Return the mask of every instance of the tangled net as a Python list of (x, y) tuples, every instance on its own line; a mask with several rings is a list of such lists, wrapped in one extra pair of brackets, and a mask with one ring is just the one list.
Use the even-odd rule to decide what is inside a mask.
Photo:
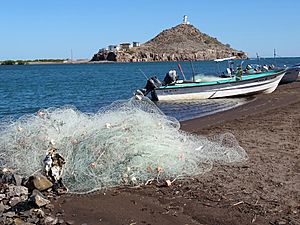
[(85, 114), (72, 107), (52, 108), (41, 110), (36, 114), (25, 116), (13, 122), (2, 123), (0, 127), (0, 167), (6, 167), (14, 169), (21, 175), (28, 176), (43, 170), (43, 160), (47, 154), (47, 150), (50, 142), (55, 145), (60, 155), (64, 157), (66, 162), (63, 173), (63, 182), (70, 192), (85, 193), (95, 190), (125, 184), (141, 184), (152, 178), (160, 180), (188, 177), (201, 174), (210, 170), (214, 162), (221, 163), (235, 163), (247, 159), (247, 155), (237, 142), (233, 135), (228, 133), (219, 136), (213, 142), (202, 136), (197, 136), (181, 131), (179, 122), (174, 118), (165, 115), (148, 99), (137, 100), (133, 98), (126, 101), (119, 101), (101, 109), (97, 114)]

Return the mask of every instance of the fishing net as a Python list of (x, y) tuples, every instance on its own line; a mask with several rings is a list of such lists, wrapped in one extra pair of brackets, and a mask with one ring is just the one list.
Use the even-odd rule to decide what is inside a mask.
[(247, 155), (237, 142), (232, 134), (223, 134), (212, 141), (202, 136), (197, 136), (181, 131), (179, 122), (174, 118), (165, 115), (150, 101), (146, 97), (141, 100), (132, 99), (124, 101), (118, 101), (102, 109), (97, 114), (85, 114), (70, 106), (40, 110), (37, 114), (25, 116), (13, 122), (2, 122), (0, 129), (0, 167), (8, 167), (14, 169), (20, 174), (27, 176), (43, 171), (43, 162), (49, 148), (49, 143), (57, 148), (58, 153), (65, 158), (65, 163), (62, 178), (63, 182), (70, 192), (84, 193), (99, 189), (120, 185), (133, 185), (142, 184), (151, 179), (161, 180), (187, 177), (201, 174), (210, 170), (214, 162), (219, 163), (236, 163), (246, 159)]

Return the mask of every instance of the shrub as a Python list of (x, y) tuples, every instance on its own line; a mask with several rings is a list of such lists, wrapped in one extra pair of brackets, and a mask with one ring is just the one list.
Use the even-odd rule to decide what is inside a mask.
[(15, 63), (15, 61), (11, 60), (6, 60), (2, 62), (1, 65), (14, 65)]

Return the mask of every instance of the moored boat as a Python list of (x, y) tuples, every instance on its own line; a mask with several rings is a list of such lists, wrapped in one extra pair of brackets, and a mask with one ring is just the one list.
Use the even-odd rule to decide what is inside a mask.
[(298, 64), (291, 67), (287, 68), (286, 72), (282, 79), (281, 78), (280, 84), (284, 84), (293, 82), (297, 80), (300, 75), (300, 64), (298, 65)]
[(252, 95), (260, 93), (272, 93), (276, 88), (287, 70), (283, 69), (281, 70), (274, 70), (262, 72), (260, 73), (243, 75), (238, 73), (230, 78), (217, 80), (208, 82), (201, 82), (182, 80), (178, 80), (176, 77), (176, 71), (171, 73), (169, 72), (166, 76), (163, 82), (161, 82), (155, 77), (149, 78), (144, 89), (136, 91), (135, 95), (138, 97), (151, 93), (152, 100), (166, 101), (190, 99), (202, 99), (221, 98), (245, 95)]

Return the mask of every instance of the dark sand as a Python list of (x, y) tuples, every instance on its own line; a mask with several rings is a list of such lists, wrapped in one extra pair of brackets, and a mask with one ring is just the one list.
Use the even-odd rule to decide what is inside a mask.
[(191, 132), (202, 135), (210, 136), (231, 131), (249, 156), (249, 160), (241, 165), (227, 166), (216, 165), (213, 170), (201, 176), (184, 181), (176, 181), (171, 187), (157, 187), (153, 185), (136, 188), (121, 188), (79, 196), (71, 195), (64, 195), (53, 201), (55, 211), (61, 213), (61, 217), (70, 224), (109, 224), (113, 225), (146, 224), (156, 225), (187, 224), (228, 225), (261, 224), (289, 224), (300, 225), (300, 81), (294, 83), (280, 86), (274, 93), (266, 95), (259, 95), (253, 102), (234, 109), (211, 116), (182, 122), (182, 129)]

